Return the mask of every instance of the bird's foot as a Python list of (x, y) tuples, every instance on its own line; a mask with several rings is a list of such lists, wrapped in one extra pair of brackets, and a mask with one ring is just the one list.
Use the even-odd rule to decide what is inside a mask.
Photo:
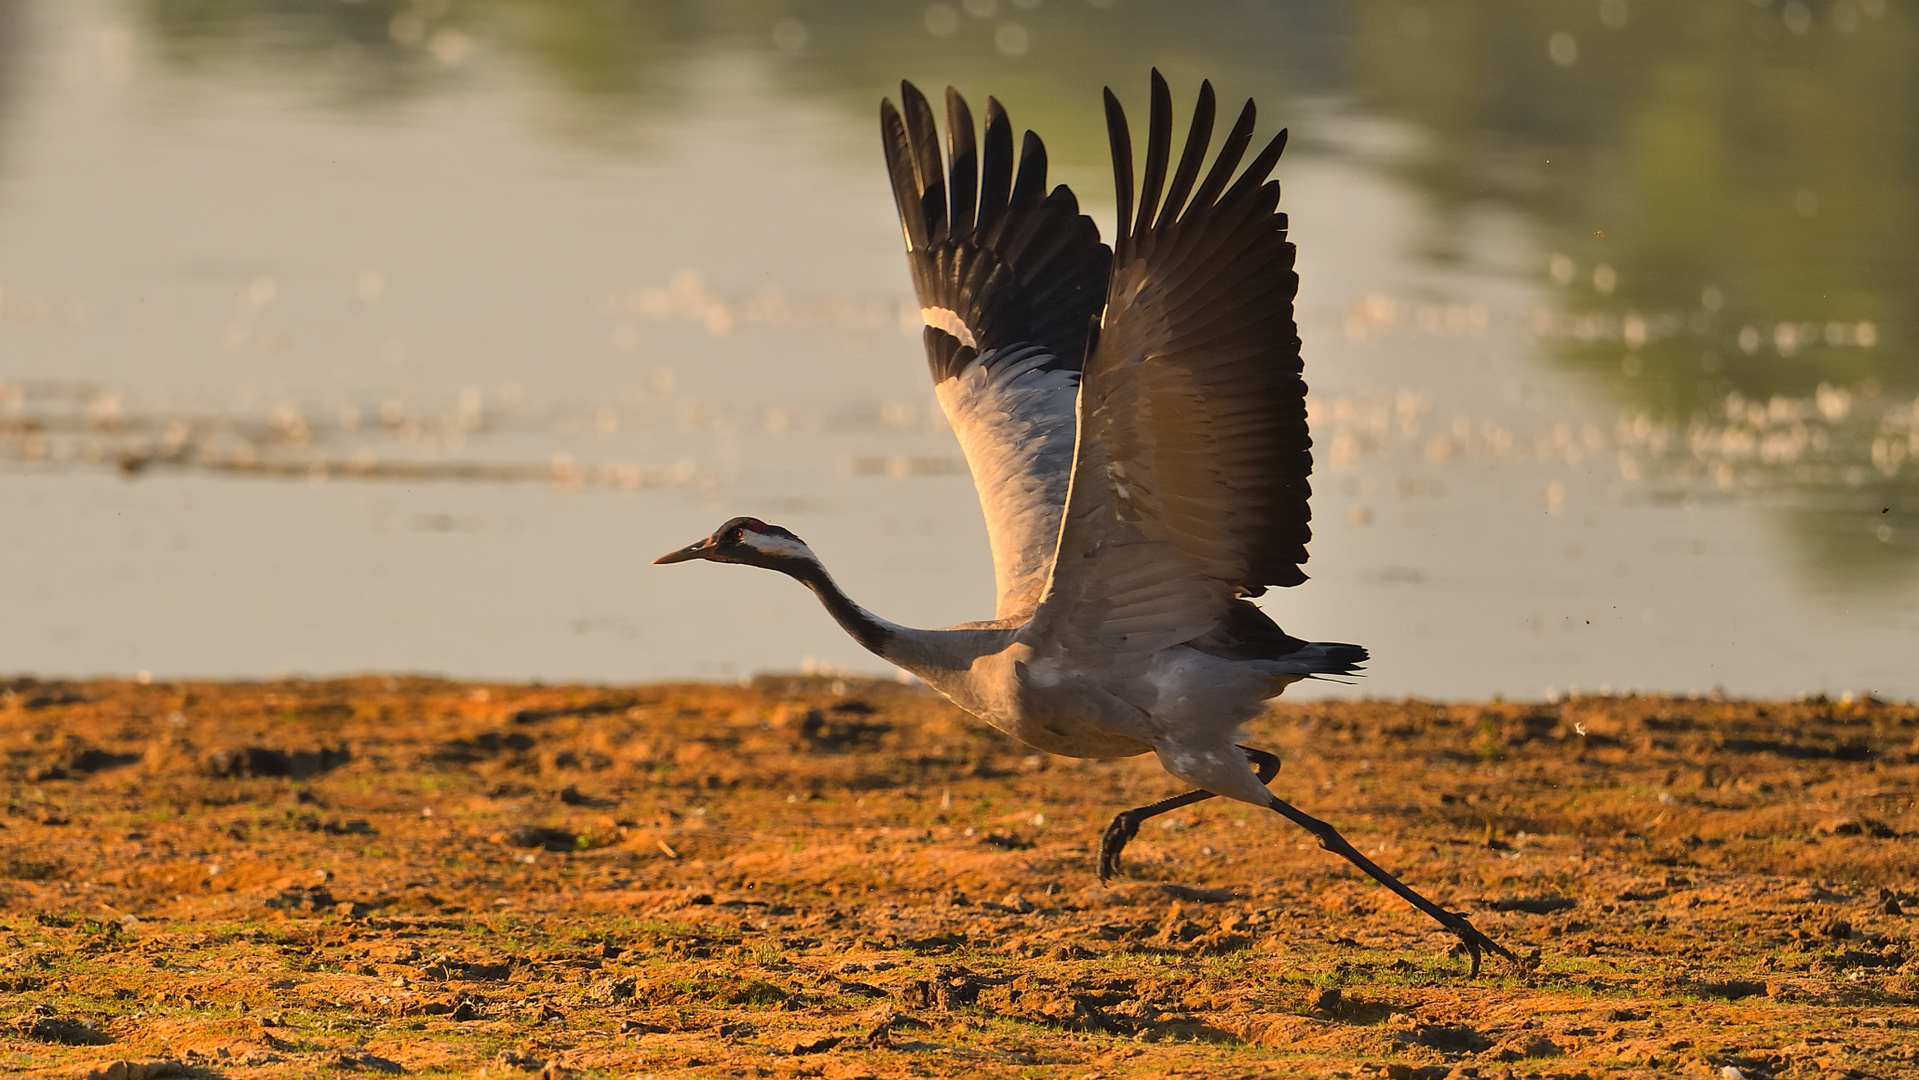
[[(1118, 871), (1119, 857), (1127, 843), (1134, 839), (1142, 823), (1150, 818), (1215, 797), (1212, 793), (1204, 790), (1192, 790), (1145, 806), (1123, 811), (1115, 815), (1102, 835), (1097, 868), (1102, 884)], [(1277, 758), (1272, 758), (1276, 768)]]
[(1121, 852), (1136, 835), (1143, 818), (1137, 811), (1129, 810), (1117, 813), (1104, 831), (1100, 841), (1097, 865), (1098, 876), (1103, 885), (1118, 872)]
[(1489, 952), (1510, 961), (1517, 962), (1517, 957), (1507, 949), (1491, 939), (1472, 925), (1465, 917), (1442, 909), (1438, 921), (1459, 938), (1459, 943), (1454, 948), (1454, 952), (1464, 951), (1470, 957), (1470, 969), (1469, 978), (1476, 978), (1481, 966), (1482, 952)]

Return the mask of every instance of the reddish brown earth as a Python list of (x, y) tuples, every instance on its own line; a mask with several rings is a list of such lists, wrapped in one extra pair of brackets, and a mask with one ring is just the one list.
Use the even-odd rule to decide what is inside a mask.
[(1285, 704), (1255, 725), (1254, 740), (1286, 757), (1276, 789), (1526, 958), (1468, 978), (1447, 934), (1269, 813), (1214, 801), (1147, 825), (1110, 889), (1093, 878), (1093, 843), (1112, 812), (1176, 790), (1150, 759), (1097, 764), (1033, 756), (924, 693), (890, 684), (768, 678), (750, 686), (532, 687), (369, 678), (256, 684), (6, 683), (0, 707), (6, 810), (0, 821), (0, 1074), (33, 1076), (486, 1076), (1573, 1077), (1894, 1077), (1919, 1075), (1919, 708), (1879, 703), (1580, 698), (1557, 704)]

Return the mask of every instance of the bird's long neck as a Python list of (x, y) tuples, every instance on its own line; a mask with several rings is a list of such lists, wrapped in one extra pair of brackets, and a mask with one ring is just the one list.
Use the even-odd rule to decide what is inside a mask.
[(965, 674), (977, 659), (1006, 649), (1017, 628), (957, 627), (942, 629), (919, 629), (896, 624), (875, 616), (851, 600), (814, 557), (786, 562), (776, 568), (803, 583), (816, 594), (833, 618), (863, 647), (891, 663), (913, 673), (967, 708), (973, 708), (963, 698)]
[(864, 648), (884, 658), (893, 659), (901, 632), (908, 629), (878, 618), (851, 600), (817, 561), (803, 561), (782, 569), (813, 591), (834, 619)]

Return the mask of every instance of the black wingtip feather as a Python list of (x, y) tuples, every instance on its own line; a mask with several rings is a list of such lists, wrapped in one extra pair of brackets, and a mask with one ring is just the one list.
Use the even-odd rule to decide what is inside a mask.
[(1104, 92), (1104, 101), (1113, 162), (1117, 211), (1117, 222), (1113, 248), (1116, 257), (1130, 245), (1133, 201), (1133, 172), (1130, 133), (1123, 109), (1117, 97), (1109, 87)]
[(911, 82), (901, 81), (904, 118), (920, 193), (920, 203), (926, 216), (926, 233), (929, 243), (938, 243), (947, 237), (946, 194), (937, 127), (931, 108), (925, 96)]
[(946, 89), (947, 137), (949, 168), (949, 216), (951, 233), (955, 236), (965, 236), (973, 230), (975, 221), (978, 165), (973, 117), (967, 103), (954, 87)]
[(1281, 156), (1288, 140), (1289, 129), (1281, 129), (1246, 169), (1222, 201), (1230, 201), (1240, 198), (1264, 185)]
[(985, 113), (985, 124), (976, 228), (982, 234), (987, 233), (997, 224), (1008, 204), (1013, 173), (1013, 150), (1011, 124), (1003, 107), (997, 99), (989, 97)]
[(1155, 68), (1151, 73), (1149, 128), (1144, 174), (1140, 182), (1138, 211), (1132, 232), (1135, 237), (1146, 233), (1152, 225), (1165, 179), (1170, 151), (1172, 117), (1170, 91), (1161, 73)]
[(1256, 122), (1257, 111), (1254, 101), (1248, 99), (1234, 125), (1223, 142), (1214, 164), (1192, 201), (1194, 206), (1210, 206), (1214, 204), (1233, 177), (1234, 171), (1250, 143)]
[(1188, 138), (1170, 188), (1158, 219), (1158, 225), (1165, 225), (1177, 220), (1194, 183), (1208, 147), (1215, 122), (1215, 95), (1210, 81), (1202, 81)]
[(883, 150), (906, 244), (909, 251), (923, 250), (927, 245), (924, 216), (920, 207), (920, 195), (912, 159), (912, 151), (901, 115), (890, 100), (883, 100), (881, 108), (881, 127)]
[(1014, 183), (1008, 211), (1009, 215), (1017, 215), (1028, 211), (1044, 199), (1048, 160), (1044, 144), (1034, 132), (1027, 130), (1023, 136), (1017, 173)]

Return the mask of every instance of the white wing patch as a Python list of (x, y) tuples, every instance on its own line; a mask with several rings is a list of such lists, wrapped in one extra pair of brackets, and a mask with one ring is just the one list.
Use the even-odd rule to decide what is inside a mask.
[(1055, 553), (1071, 473), (1076, 426), (1077, 372), (1049, 368), (1056, 358), (1039, 346), (1015, 345), (985, 355), (936, 387), (936, 394), (967, 459), (980, 498), (994, 558), (998, 617), (1004, 618), (1031, 612), (1043, 592)]
[(943, 307), (922, 307), (921, 314), (925, 324), (946, 332), (970, 348), (978, 349), (977, 338), (958, 313)]

